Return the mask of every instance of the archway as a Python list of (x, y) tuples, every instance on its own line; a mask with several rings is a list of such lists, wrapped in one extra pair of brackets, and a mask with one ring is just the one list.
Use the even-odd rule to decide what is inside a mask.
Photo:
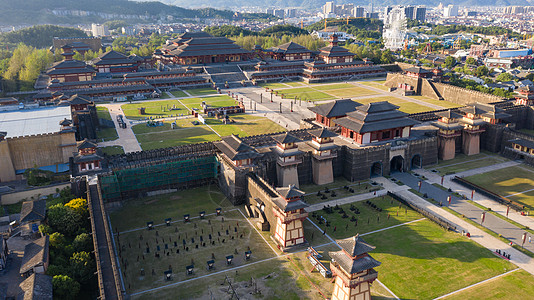
[(421, 168), (422, 166), (422, 162), (421, 155), (417, 154), (413, 156), (411, 160), (411, 167), (409, 168), (414, 169)]
[(371, 167), (371, 177), (383, 176), (382, 175), (382, 163), (380, 162), (374, 162)]
[(404, 170), (404, 158), (400, 155), (393, 157), (390, 162), (390, 173), (399, 172), (403, 172)]

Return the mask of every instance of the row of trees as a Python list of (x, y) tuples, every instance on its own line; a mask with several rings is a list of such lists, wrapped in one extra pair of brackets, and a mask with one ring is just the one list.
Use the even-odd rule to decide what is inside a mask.
[(61, 197), (47, 204), (53, 204), (48, 207), (47, 218), (47, 223), (39, 226), (40, 232), (44, 235), (49, 235), (50, 243), (50, 263), (47, 272), (48, 275), (53, 276), (53, 288), (54, 297), (61, 299), (91, 299), (95, 297), (96, 285), (96, 267), (93, 255), (91, 253), (93, 250), (93, 244), (90, 232), (89, 214), (86, 200), (82, 198), (73, 198), (68, 188), (61, 192)]
[(224, 25), (222, 26), (217, 26), (207, 27), (204, 31), (214, 36), (224, 37), (237, 36), (243, 37), (244, 36), (261, 36), (266, 37), (271, 36), (280, 37), (286, 35), (307, 35), (308, 31), (292, 25), (277, 25), (261, 30), (263, 31), (255, 32), (238, 26), (228, 25)]
[(0, 63), (0, 70), (4, 79), (3, 82), (3, 91), (16, 91), (21, 90), (23, 91), (32, 90), (35, 82), (41, 71), (46, 70), (55, 60), (54, 54), (46, 49), (39, 49), (20, 43), (13, 52), (11, 57), (4, 58)]
[(29, 46), (37, 48), (42, 48), (49, 47), (51, 42), (54, 37), (61, 37), (65, 38), (74, 37), (85, 37), (87, 36), (83, 30), (68, 27), (64, 27), (53, 25), (38, 25), (11, 32), (0, 34), (0, 47), (3, 48), (9, 47), (14, 48), (17, 44), (23, 43)]
[(292, 41), (309, 49), (314, 51), (322, 47), (326, 46), (326, 42), (306, 34), (307, 35), (299, 35), (295, 36), (289, 35), (283, 35), (279, 37), (275, 36), (243, 36), (229, 37), (232, 39), (240, 46), (248, 50), (252, 50), (255, 45), (260, 45), (263, 49), (268, 48), (276, 46)]

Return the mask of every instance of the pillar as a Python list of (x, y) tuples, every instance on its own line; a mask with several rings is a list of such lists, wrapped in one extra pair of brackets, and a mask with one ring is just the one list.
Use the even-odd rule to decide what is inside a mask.
[(480, 152), (480, 133), (472, 133), (468, 131), (463, 131), (463, 136), (462, 149), (463, 153), (469, 156), (472, 155), (479, 154)]
[(332, 162), (332, 159), (327, 159), (319, 160), (313, 157), (312, 164), (313, 182), (318, 185), (328, 184), (334, 181)]
[(455, 158), (456, 149), (456, 145), (455, 138), (453, 137), (445, 137), (439, 136), (438, 139), (439, 149), (438, 147), (439, 155), (439, 159), (444, 160), (450, 160)]

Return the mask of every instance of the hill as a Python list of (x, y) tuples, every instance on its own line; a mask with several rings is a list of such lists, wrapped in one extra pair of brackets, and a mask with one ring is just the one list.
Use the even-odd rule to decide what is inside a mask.
[[(198, 18), (214, 17), (228, 19), (232, 18), (234, 13), (227, 10), (218, 10), (209, 8), (197, 9), (188, 9), (180, 7), (167, 5), (158, 1), (146, 2), (138, 2), (123, 0), (94, 0), (90, 1), (66, 0), (0, 0), (0, 25), (22, 25), (45, 24), (75, 24), (95, 22), (104, 22), (110, 20), (122, 19), (128, 20), (132, 23), (137, 22), (147, 22), (161, 20), (168, 20), (200, 17)], [(244, 18), (248, 18), (245, 14)]]
[[(275, 7), (289, 7), (318, 8), (326, 3), (327, 0), (245, 0), (237, 0), (233, 1), (223, 0), (199, 0), (195, 1), (183, 0), (158, 0), (167, 4), (190, 8), (195, 7), (209, 7), (230, 8), (244, 6)], [(475, 6), (486, 6), (490, 5), (497, 6), (520, 5), (530, 5), (528, 0), (497, 0), (490, 4), (484, 0), (448, 0), (450, 1), (436, 0), (385, 0), (380, 2), (380, 6), (393, 5), (425, 5), (428, 7), (437, 7), (441, 1), (445, 4), (452, 4), (472, 7)], [(352, 3), (359, 6), (369, 7), (370, 2), (367, 0), (339, 0), (335, 1), (337, 5), (348, 3)]]
[(48, 48), (51, 44), (52, 39), (55, 37), (85, 37), (86, 35), (83, 30), (52, 25), (39, 25), (7, 33), (0, 34), (0, 45), (4, 48), (8, 46), (12, 47), (20, 43), (37, 48)]

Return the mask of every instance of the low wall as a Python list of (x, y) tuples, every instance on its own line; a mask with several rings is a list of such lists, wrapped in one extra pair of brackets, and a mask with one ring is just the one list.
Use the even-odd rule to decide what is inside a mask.
[(28, 190), (21, 191), (4, 194), (0, 195), (0, 204), (5, 205), (14, 204), (22, 201), (26, 199), (31, 199), (31, 197), (37, 198), (37, 197), (56, 193), (56, 189), (62, 190), (66, 187), (70, 187), (70, 183), (59, 183), (61, 184), (51, 185), (44, 187), (33, 188)]

